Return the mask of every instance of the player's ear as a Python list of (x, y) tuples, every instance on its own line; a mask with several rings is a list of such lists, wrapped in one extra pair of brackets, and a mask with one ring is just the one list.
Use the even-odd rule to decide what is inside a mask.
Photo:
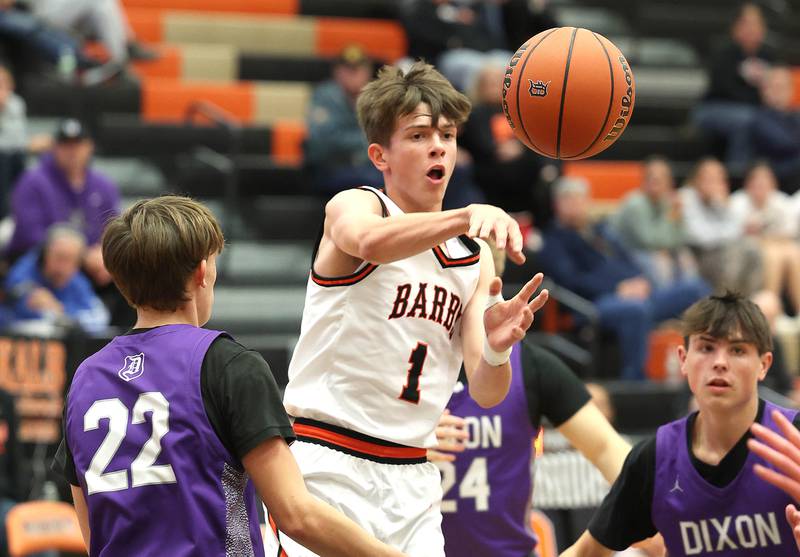
[(768, 371), (772, 364), (773, 360), (773, 356), (772, 352), (766, 352), (760, 356), (761, 368), (760, 372), (758, 376), (758, 380), (761, 381), (765, 378)]
[(203, 259), (199, 264), (196, 269), (194, 274), (195, 282), (198, 286), (204, 287), (208, 287), (206, 278), (207, 270), (207, 260)]
[(382, 172), (388, 169), (388, 165), (385, 156), (385, 148), (381, 145), (377, 143), (371, 143), (368, 148), (368, 155), (373, 164), (378, 170)]

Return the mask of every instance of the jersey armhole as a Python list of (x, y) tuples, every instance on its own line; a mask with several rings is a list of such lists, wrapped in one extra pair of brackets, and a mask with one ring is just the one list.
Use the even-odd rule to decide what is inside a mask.
[[(317, 235), (312, 255), (310, 268), (311, 270), (311, 277), (314, 283), (320, 286), (326, 287), (345, 286), (357, 283), (365, 278), (375, 270), (378, 266), (362, 260), (362, 262), (353, 273), (343, 276), (328, 277), (319, 274), (315, 271), (314, 266), (324, 232), (324, 216)], [(357, 189), (372, 193), (378, 200), (381, 206), (382, 214), (382, 218), (386, 218), (389, 214), (388, 209), (383, 199), (374, 188), (367, 186), (359, 186)]]

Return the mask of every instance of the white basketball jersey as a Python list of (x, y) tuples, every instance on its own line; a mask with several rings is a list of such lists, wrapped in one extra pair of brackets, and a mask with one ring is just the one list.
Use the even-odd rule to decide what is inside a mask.
[[(474, 241), (463, 236), (446, 241), (444, 250), (440, 246), (392, 263), (377, 265), (366, 263), (348, 277), (321, 277), (312, 270), (308, 284), (300, 336), (289, 367), (289, 381), (283, 400), (290, 416), (314, 419), (398, 444), (415, 447), (430, 447), (436, 444), (434, 429), (451, 395), (462, 364), (461, 315), (476, 290), (480, 271), (480, 246)], [(387, 215), (402, 214), (402, 210), (383, 193), (372, 188), (364, 188), (377, 194)]]

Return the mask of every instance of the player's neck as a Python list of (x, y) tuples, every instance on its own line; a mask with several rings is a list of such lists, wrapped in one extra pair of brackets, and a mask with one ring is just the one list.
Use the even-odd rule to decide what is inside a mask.
[(138, 329), (143, 328), (152, 328), (160, 326), (176, 324), (186, 324), (195, 326), (199, 326), (199, 319), (196, 306), (190, 302), (184, 304), (173, 312), (167, 312), (155, 310), (147, 308), (137, 308), (137, 320), (134, 328)]
[(385, 183), (384, 190), (387, 196), (405, 213), (430, 212), (437, 212), (442, 210), (442, 200), (440, 199), (428, 205), (421, 203), (410, 196), (404, 194), (403, 190), (393, 185), (390, 180), (384, 174), (384, 179)]
[(716, 465), (736, 444), (748, 430), (757, 416), (759, 400), (754, 397), (744, 408), (740, 407), (733, 408), (723, 411), (716, 409), (712, 411), (707, 409), (700, 411), (694, 424), (694, 429), (692, 437), (693, 452), (698, 459), (709, 464)]

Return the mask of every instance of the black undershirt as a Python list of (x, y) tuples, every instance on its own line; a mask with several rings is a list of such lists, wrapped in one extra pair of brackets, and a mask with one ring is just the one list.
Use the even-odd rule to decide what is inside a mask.
[[(649, 538), (657, 533), (652, 518), (656, 464), (656, 436), (636, 444), (627, 457), (622, 471), (588, 526), (588, 530), (597, 541), (609, 549), (622, 550), (639, 541)], [(693, 429), (698, 415), (696, 411), (688, 417), (686, 441), (693, 466), (706, 481), (719, 488), (725, 487), (738, 476), (748, 457), (747, 440), (753, 436), (748, 430), (716, 466), (700, 461), (691, 450)], [(761, 422), (766, 402), (760, 399), (755, 422)], [(800, 429), (800, 413), (794, 420), (794, 426)]]
[[(213, 341), (206, 353), (201, 368), (201, 392), (204, 406), (209, 422), (225, 448), (239, 460), (262, 442), (273, 437), (280, 436), (290, 442), (294, 440), (294, 434), (288, 417), (283, 407), (281, 394), (269, 367), (259, 353), (246, 348), (228, 336), (222, 335)], [(62, 475), (73, 485), (79, 485), (71, 452), (62, 439), (53, 464), (53, 469)], [(132, 329), (126, 335), (140, 334), (152, 329)]]

